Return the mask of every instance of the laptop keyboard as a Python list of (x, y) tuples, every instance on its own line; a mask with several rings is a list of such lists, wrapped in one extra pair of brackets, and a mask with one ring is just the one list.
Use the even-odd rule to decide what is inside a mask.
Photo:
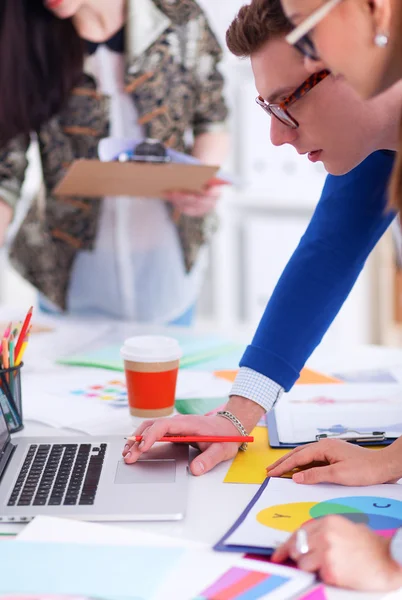
[(52, 445), (46, 444), (36, 445), (32, 444), (29, 448), (16, 482), (8, 502), (8, 506), (54, 506), (93, 505), (94, 503), (106, 452), (107, 444), (96, 446), (89, 444), (58, 444)]

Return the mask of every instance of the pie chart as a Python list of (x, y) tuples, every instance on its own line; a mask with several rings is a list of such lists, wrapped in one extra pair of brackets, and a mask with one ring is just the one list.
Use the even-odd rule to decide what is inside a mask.
[(364, 524), (383, 537), (391, 537), (398, 528), (402, 527), (402, 501), (382, 497), (358, 496), (348, 497), (336, 498), (317, 503), (313, 502), (302, 502), (277, 505), (263, 509), (256, 516), (258, 522), (265, 526), (282, 531), (293, 532), (307, 522), (313, 519), (318, 519), (330, 515), (340, 515), (355, 523)]

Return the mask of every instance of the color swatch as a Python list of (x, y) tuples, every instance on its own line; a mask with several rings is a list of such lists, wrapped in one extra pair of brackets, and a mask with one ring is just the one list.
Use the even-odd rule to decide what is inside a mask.
[(117, 408), (122, 407), (127, 407), (128, 403), (127, 389), (126, 384), (124, 381), (118, 379), (114, 379), (102, 384), (96, 384), (70, 390), (70, 395), (77, 397), (96, 399), (106, 402)]
[(251, 570), (245, 568), (233, 567), (224, 574), (218, 580), (193, 600), (256, 600), (265, 598), (267, 594), (276, 590), (291, 580), (289, 578), (277, 575), (273, 575), (266, 572)]

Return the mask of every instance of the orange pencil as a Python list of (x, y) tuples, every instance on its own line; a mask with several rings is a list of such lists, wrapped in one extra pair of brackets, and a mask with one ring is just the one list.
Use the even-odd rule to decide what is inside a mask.
[(8, 342), (6, 338), (2, 338), (2, 362), (4, 370), (9, 368), (9, 355)]
[(28, 312), (26, 316), (20, 331), (19, 335), (18, 340), (15, 346), (15, 356), (18, 357), (23, 343), (27, 334), (28, 329), (32, 317), (33, 307), (31, 307)]

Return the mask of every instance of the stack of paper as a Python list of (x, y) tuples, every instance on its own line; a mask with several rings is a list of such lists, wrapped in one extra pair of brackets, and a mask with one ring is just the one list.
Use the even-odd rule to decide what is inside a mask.
[[(0, 579), (0, 593), (14, 591), (25, 591), (39, 593), (73, 593), (112, 598), (129, 598), (137, 600), (188, 600), (199, 598), (210, 600), (214, 589), (225, 588), (226, 599), (241, 598), (232, 583), (241, 579), (244, 593), (255, 592), (256, 581), (264, 584), (265, 598), (272, 600), (283, 600), (306, 589), (314, 580), (313, 576), (284, 567), (275, 566), (248, 559), (241, 559), (231, 554), (218, 554), (203, 544), (147, 533), (141, 531), (46, 517), (37, 517), (16, 540), (6, 546), (13, 545), (12, 557), (16, 560), (17, 550), (28, 562), (24, 572), (23, 584), (11, 573)], [(28, 560), (27, 555), (29, 550), (35, 558)], [(82, 566), (76, 564), (76, 557), (82, 561)], [(58, 576), (46, 575), (53, 570)], [(62, 571), (68, 575), (63, 577)]]

